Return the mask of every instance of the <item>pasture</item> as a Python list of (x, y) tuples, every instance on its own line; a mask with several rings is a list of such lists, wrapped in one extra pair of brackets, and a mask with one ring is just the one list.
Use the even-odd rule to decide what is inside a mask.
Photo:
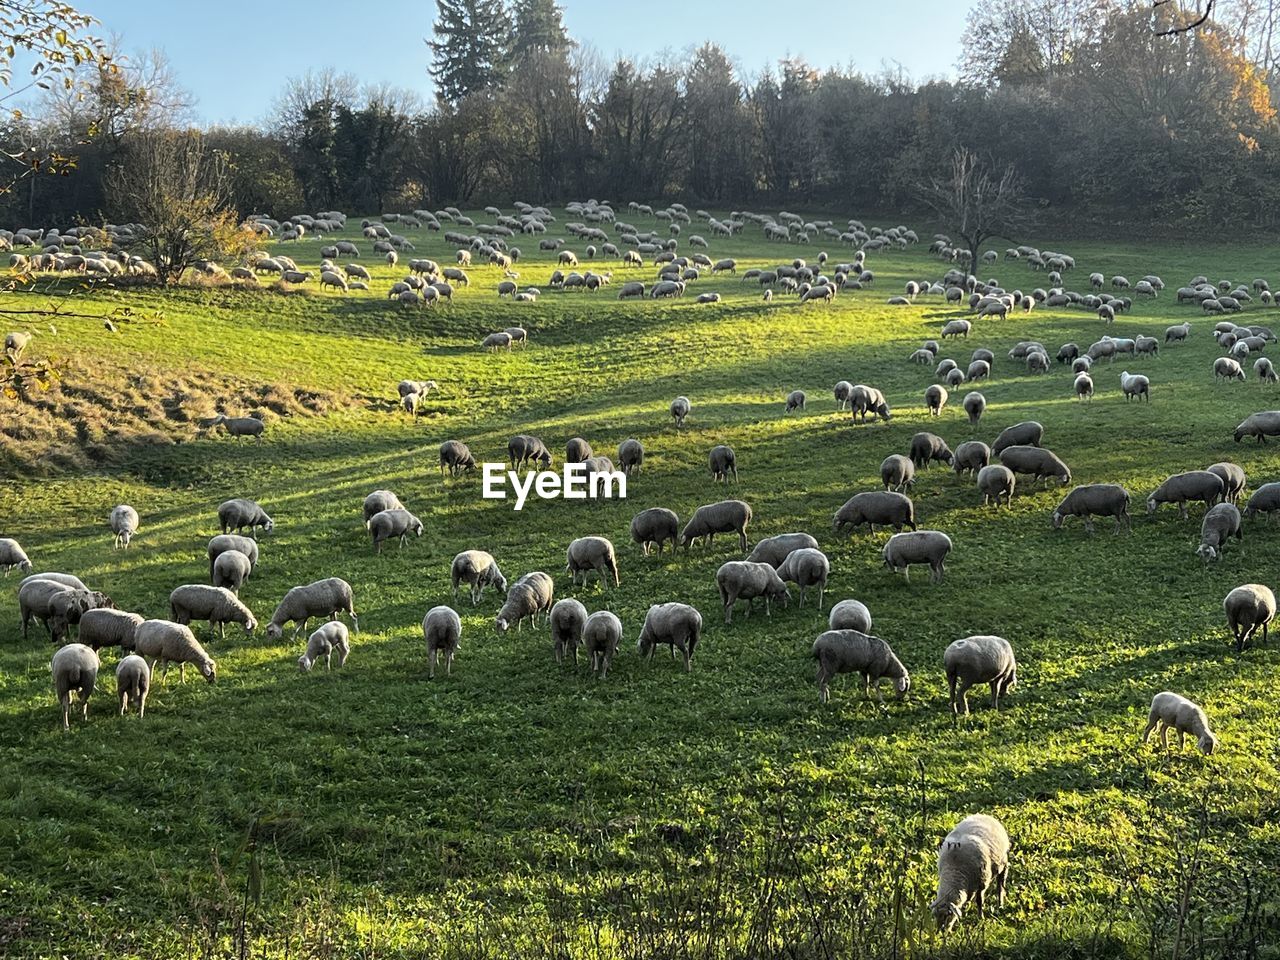
[[(968, 341), (943, 341), (939, 358), (996, 352), (990, 380), (956, 388), (940, 419), (923, 409), (933, 370), (906, 357), (963, 310), (926, 295), (910, 306), (885, 305), (909, 280), (938, 279), (948, 268), (920, 246), (868, 254), (874, 286), (805, 306), (730, 275), (697, 280), (683, 299), (618, 301), (620, 283), (657, 273), (599, 261), (614, 282), (596, 294), (547, 291), (554, 256), (521, 242), (520, 282), (544, 289), (536, 304), (496, 298), (500, 269), (477, 264), (452, 304), (426, 309), (386, 301), (385, 290), (405, 274), (370, 257), (371, 293), (281, 292), (214, 285), (90, 291), (68, 302), (80, 313), (135, 312), (113, 335), (96, 319), (60, 318), (29, 349), (68, 357), (68, 374), (48, 395), (0, 402), (0, 535), (19, 538), (37, 570), (72, 571), (124, 609), (165, 618), (171, 588), (204, 581), (218, 502), (250, 496), (275, 517), (243, 597), (263, 626), (288, 587), (335, 575), (351, 581), (361, 625), (344, 668), (299, 672), (304, 641), (195, 631), (218, 663), (218, 683), (157, 681), (144, 719), (116, 716), (110, 649), (87, 717), (64, 734), (50, 687), (50, 644), (40, 627), (21, 639), (13, 574), (0, 589), (0, 945), (4, 956), (338, 956), (389, 957), (1280, 956), (1277, 952), (1280, 773), (1276, 644), (1234, 652), (1221, 601), (1239, 583), (1277, 584), (1280, 541), (1261, 515), (1209, 566), (1195, 556), (1203, 507), (1145, 515), (1145, 497), (1169, 474), (1229, 459), (1246, 469), (1249, 490), (1280, 477), (1280, 444), (1233, 443), (1234, 426), (1252, 412), (1280, 408), (1280, 385), (1214, 381), (1214, 319), (1172, 297), (1193, 275), (1280, 284), (1280, 246), (1070, 242), (1032, 238), (1076, 257), (1064, 286), (1087, 293), (1089, 273), (1162, 276), (1169, 288), (1108, 326), (1078, 307), (978, 320)], [(642, 557), (627, 528), (636, 511), (662, 505), (680, 514), (729, 496), (752, 504), (749, 539), (807, 530), (832, 560), (826, 603), (857, 597), (912, 674), (908, 698), (880, 707), (847, 675), (820, 705), (809, 648), (828, 621), (813, 601), (723, 623), (714, 572), (740, 554), (731, 535), (685, 553)], [(941, 585), (915, 567), (908, 583), (882, 565), (883, 530), (833, 536), (831, 516), (852, 493), (880, 488), (879, 463), (926, 429), (956, 445), (1032, 418), (1079, 483), (1122, 483), (1132, 494), (1133, 533), (1050, 526), (1063, 490), (1022, 480), (1010, 509), (984, 507), (972, 481), (936, 464), (911, 490), (918, 523), (955, 541)], [(554, 660), (546, 627), (497, 633), (498, 595), (451, 600), (448, 565), (465, 548), (491, 551), (509, 578), (545, 569), (562, 595), (619, 615), (626, 639), (605, 682)], [(622, 502), (484, 501), (479, 473), (442, 479), (436, 449), (450, 437), (467, 441), (478, 460), (501, 461), (515, 433), (539, 435), (559, 461), (576, 435), (613, 458), (622, 439), (640, 438), (647, 458)], [(939, 841), (963, 815), (995, 813), (1014, 839), (1008, 904), (941, 937), (931, 916)], [(941, 660), (948, 643), (975, 633), (1007, 637), (1019, 656), (1018, 685), (994, 712), (978, 687), (969, 717), (952, 718)], [(1087, 345), (1103, 334), (1159, 337), (1160, 357), (1096, 364), (1094, 401), (1076, 402), (1065, 366), (1035, 376), (1005, 354), (1020, 339)], [(1203, 705), (1221, 742), (1211, 757), (1139, 742), (1152, 694), (1173, 689)], [(650, 603), (692, 603), (706, 625), (689, 674), (664, 653), (641, 662), (634, 643)], [(390, 487), (425, 524), (425, 535), (375, 557), (359, 511), (365, 494)], [(427, 608), (447, 602), (462, 614), (463, 640), (451, 676), (428, 680), (420, 623)], [(572, 586), (563, 566), (569, 540), (594, 533), (618, 547), (621, 586)], [(821, 246), (766, 243), (752, 227), (708, 251), (744, 269), (815, 257)], [(893, 420), (855, 425), (830, 394), (839, 379), (881, 388)], [(199, 430), (213, 412), (269, 411), (261, 445)], [(114, 550), (105, 518), (117, 503), (132, 503), (143, 519), (130, 550)], [(706, 453), (721, 442), (736, 449), (740, 479), (727, 490), (710, 482)], [(1001, 262), (976, 271), (1024, 291), (1048, 282), (1021, 262)], [(400, 378), (437, 380), (416, 421), (395, 405)], [(530, 330), (528, 349), (487, 354), (480, 338), (514, 324)], [(1117, 384), (1123, 368), (1151, 377), (1151, 403), (1126, 403)], [(442, 235), (412, 230), (417, 256), (453, 262)], [(959, 406), (969, 388), (986, 394), (987, 414), (972, 428)], [(1277, 325), (1280, 312), (1252, 301), (1238, 322)], [(313, 271), (321, 240), (279, 248)], [(681, 393), (694, 409), (678, 430), (666, 408)], [(1164, 345), (1163, 328), (1190, 318), (1187, 342)], [(783, 415), (792, 389), (808, 392), (806, 411)], [(23, 308), (30, 294), (2, 294), (0, 308)], [(42, 299), (72, 281), (37, 280)]]

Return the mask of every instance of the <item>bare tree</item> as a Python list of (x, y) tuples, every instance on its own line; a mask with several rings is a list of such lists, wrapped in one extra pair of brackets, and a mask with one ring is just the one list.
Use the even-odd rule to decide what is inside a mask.
[(1196, 0), (1192, 8), (1187, 9), (1182, 0), (1152, 0), (1152, 9), (1159, 14), (1163, 13), (1167, 18), (1157, 23), (1156, 36), (1170, 36), (1194, 31), (1208, 22), (1214, 11), (1216, 0), (1203, 0), (1203, 6)]
[(1013, 242), (1029, 221), (1028, 209), (1017, 172), (1011, 164), (1000, 170), (993, 170), (968, 149), (961, 147), (953, 153), (949, 174), (931, 178), (917, 189), (920, 198), (954, 234), (964, 241), (971, 255), (970, 270), (979, 263), (980, 249), (986, 240), (999, 237)]

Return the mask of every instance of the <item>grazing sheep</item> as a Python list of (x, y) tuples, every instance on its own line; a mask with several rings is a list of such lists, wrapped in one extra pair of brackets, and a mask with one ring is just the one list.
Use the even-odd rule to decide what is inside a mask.
[(777, 576), (784, 582), (796, 583), (800, 591), (800, 606), (803, 607), (807, 590), (810, 586), (817, 586), (819, 590), (819, 612), (823, 606), (826, 584), (830, 574), (830, 562), (824, 553), (814, 548), (802, 548), (791, 552), (777, 569)]
[(1242, 653), (1260, 627), (1263, 645), (1267, 641), (1269, 624), (1275, 617), (1277, 608), (1275, 595), (1270, 588), (1259, 584), (1245, 584), (1230, 591), (1224, 600), (1223, 605), (1231, 632), (1236, 642), (1237, 655)]
[(332, 654), (337, 651), (339, 669), (345, 664), (350, 652), (349, 634), (346, 625), (339, 621), (332, 621), (324, 624), (309, 637), (305, 653), (298, 658), (297, 663), (301, 671), (309, 672), (314, 664), (324, 657), (327, 670), (331, 669)]
[(1188, 515), (1187, 505), (1188, 501), (1204, 501), (1207, 509), (1222, 500), (1225, 490), (1222, 478), (1216, 474), (1203, 470), (1186, 472), (1170, 476), (1154, 491), (1150, 494), (1146, 501), (1148, 514), (1154, 514), (1161, 503), (1178, 503), (1181, 518), (1186, 519)]
[(1184, 749), (1186, 735), (1194, 736), (1199, 749), (1206, 755), (1213, 753), (1217, 745), (1217, 738), (1210, 730), (1206, 714), (1202, 708), (1190, 700), (1176, 693), (1167, 691), (1156, 694), (1152, 700), (1147, 724), (1142, 740), (1144, 744), (1148, 742), (1153, 731), (1159, 727), (1161, 745), (1165, 750), (1169, 750), (1168, 733), (1171, 728), (1178, 733), (1178, 750)]
[(787, 397), (784, 412), (789, 413), (795, 410), (805, 411), (807, 396), (803, 390), (793, 390)]
[(902, 491), (915, 484), (915, 466), (909, 457), (898, 454), (892, 454), (883, 461), (880, 468), (880, 475), (886, 490)]
[(671, 510), (664, 508), (649, 508), (635, 515), (630, 526), (631, 535), (634, 542), (641, 544), (643, 555), (648, 557), (651, 545), (656, 544), (659, 556), (661, 555), (664, 542), (670, 540), (672, 544), (672, 553), (675, 553), (679, 532), (679, 517)]
[(998, 457), (1005, 448), (1012, 446), (1038, 446), (1043, 436), (1044, 427), (1036, 421), (1024, 421), (1007, 428), (997, 436), (991, 447), (992, 454)]
[(507, 593), (505, 601), (495, 619), (495, 626), (499, 633), (505, 632), (514, 624), (520, 631), (523, 619), (529, 619), (533, 628), (537, 627), (537, 615), (541, 612), (549, 612), (552, 605), (554, 588), (552, 578), (544, 572), (535, 571), (526, 574), (513, 583)]
[(883, 678), (893, 680), (898, 700), (903, 698), (910, 686), (910, 674), (885, 640), (856, 629), (833, 629), (819, 635), (812, 647), (812, 656), (818, 661), (816, 682), (819, 688), (820, 702), (829, 702), (829, 684), (832, 677), (845, 673), (860, 673), (864, 681), (864, 692), (870, 699), (872, 683), (876, 686), (876, 699), (883, 704), (880, 682)]
[(967, 338), (972, 329), (972, 325), (970, 321), (963, 319), (956, 319), (947, 322), (942, 328), (940, 335), (941, 338), (953, 337), (962, 337)]
[(140, 615), (111, 608), (95, 608), (84, 612), (79, 620), (78, 638), (79, 642), (96, 650), (106, 646), (120, 646), (123, 650), (131, 647), (136, 628), (145, 619)]
[(917, 529), (914, 517), (913, 501), (903, 493), (885, 490), (864, 492), (854, 495), (837, 510), (833, 518), (833, 532), (839, 535), (847, 525), (855, 529), (865, 523), (874, 534), (876, 525), (891, 526), (897, 531), (901, 531), (904, 525), (910, 527), (913, 531)]
[(528, 464), (537, 462), (544, 471), (551, 466), (554, 459), (541, 439), (535, 436), (521, 434), (513, 437), (509, 440), (507, 445), (508, 457), (513, 469)]
[(942, 386), (937, 383), (927, 388), (925, 392), (925, 402), (926, 408), (930, 415), (939, 416), (946, 404), (949, 397), (948, 391)]
[(1201, 542), (1195, 553), (1207, 562), (1218, 560), (1229, 537), (1235, 536), (1237, 540), (1242, 540), (1241, 519), (1240, 512), (1234, 504), (1224, 502), (1216, 504), (1207, 510), (1202, 522)]
[(999, 907), (1004, 907), (1009, 869), (1010, 840), (1004, 827), (996, 818), (983, 814), (974, 814), (967, 817), (948, 833), (938, 852), (938, 892), (930, 908), (940, 931), (949, 932), (959, 920), (966, 904), (970, 901), (976, 902), (980, 919), (985, 918), (985, 897), (987, 889), (994, 879)]
[(691, 404), (687, 397), (679, 396), (672, 401), (669, 407), (670, 414), (674, 420), (677, 427), (683, 426), (685, 420), (691, 409)]
[(1077, 343), (1071, 342), (1062, 345), (1056, 355), (1056, 359), (1059, 363), (1063, 363), (1076, 360), (1081, 355)]
[(52, 657), (51, 668), (56, 697), (62, 708), (64, 730), (69, 730), (69, 719), (71, 708), (71, 692), (76, 692), (81, 705), (83, 719), (87, 722), (88, 702), (96, 684), (97, 674), (101, 664), (96, 652), (83, 644), (72, 643), (58, 649)]
[(339, 612), (346, 611), (351, 618), (354, 630), (358, 635), (358, 618), (354, 608), (353, 592), (349, 583), (343, 579), (334, 577), (291, 588), (285, 595), (273, 614), (267, 633), (268, 639), (278, 639), (282, 636), (284, 625), (291, 621), (296, 622), (293, 636), (295, 640), (311, 617), (325, 617), (330, 620), (337, 620)]
[(394, 492), (387, 490), (375, 490), (366, 497), (363, 502), (363, 517), (366, 529), (373, 516), (386, 510), (397, 509), (404, 510), (404, 506)]
[(588, 616), (582, 630), (582, 642), (589, 659), (592, 672), (601, 680), (606, 678), (609, 666), (621, 643), (623, 630), (621, 622), (614, 613), (607, 611), (598, 611)]
[(566, 653), (571, 654), (576, 668), (578, 657), (578, 649), (583, 643), (583, 631), (588, 615), (584, 606), (578, 600), (567, 598), (556, 602), (549, 613), (549, 623), (555, 657), (558, 664), (562, 663)]
[(1244, 512), (1245, 518), (1251, 518), (1260, 512), (1266, 514), (1280, 510), (1280, 482), (1273, 482), (1261, 485), (1250, 498)]
[(166, 677), (170, 662), (180, 663), (181, 680), (185, 683), (185, 668), (188, 663), (193, 664), (210, 683), (216, 682), (216, 663), (205, 651), (187, 626), (163, 620), (147, 620), (137, 626), (130, 649), (138, 655), (151, 660), (151, 669), (153, 673), (158, 662), (163, 666), (161, 681)]
[(1135, 397), (1150, 402), (1150, 382), (1148, 377), (1138, 374), (1131, 374), (1127, 371), (1123, 371), (1120, 378), (1120, 385), (1127, 402)]
[(1229, 503), (1237, 503), (1246, 486), (1247, 480), (1244, 470), (1236, 464), (1229, 462), (1219, 462), (1207, 467), (1208, 472), (1214, 473), (1222, 479), (1224, 486), (1224, 500)]
[(30, 577), (20, 583), (18, 594), (21, 627), (24, 640), (28, 638), (28, 627), (31, 619), (38, 619), (49, 633), (53, 642), (59, 642), (71, 626), (78, 624), (83, 614), (92, 609), (115, 606), (110, 599), (102, 594), (79, 588), (53, 580)]
[(952, 548), (952, 541), (947, 535), (938, 531), (920, 531), (895, 533), (886, 543), (883, 549), (884, 564), (895, 572), (902, 572), (909, 582), (909, 565), (927, 563), (931, 570), (931, 580), (936, 583), (942, 582), (945, 571), (945, 559)]
[(248, 558), (250, 562), (250, 571), (257, 566), (259, 554), (258, 544), (255, 540), (232, 534), (222, 534), (210, 539), (207, 550), (207, 554), (209, 561), (209, 581), (214, 582), (216, 561), (219, 556), (230, 551), (236, 551)]
[(874, 413), (878, 419), (885, 421), (892, 419), (891, 412), (882, 392), (875, 388), (859, 384), (852, 387), (850, 401), (853, 418), (865, 424), (867, 413)]
[(681, 533), (681, 543), (686, 553), (695, 540), (705, 538), (706, 545), (713, 545), (715, 533), (738, 533), (741, 550), (745, 553), (748, 548), (746, 530), (752, 518), (752, 510), (746, 502), (739, 500), (727, 500), (698, 507)]
[(1249, 416), (1237, 426), (1233, 437), (1237, 443), (1245, 436), (1254, 436), (1260, 444), (1265, 442), (1265, 437), (1280, 435), (1280, 411), (1262, 411)]
[(991, 458), (990, 448), (984, 443), (980, 441), (966, 441), (958, 446), (954, 452), (952, 464), (953, 469), (958, 476), (968, 471), (975, 474), (989, 463)]
[(983, 496), (983, 506), (993, 503), (998, 510), (1001, 496), (1005, 497), (1006, 505), (1011, 506), (1011, 502), (1016, 486), (1016, 477), (1012, 470), (1002, 464), (992, 464), (981, 468), (977, 473), (976, 486)]
[(1228, 357), (1222, 357), (1215, 360), (1213, 367), (1215, 379), (1235, 380), (1244, 381), (1246, 377), (1243, 369), (1236, 360)]
[(1005, 447), (998, 455), (999, 461), (1015, 473), (1031, 474), (1038, 483), (1041, 479), (1056, 478), (1062, 486), (1071, 482), (1071, 471), (1063, 461), (1048, 449), (1032, 446), (1017, 445)]
[(127, 712), (130, 699), (136, 704), (139, 719), (144, 718), (146, 701), (150, 686), (150, 670), (144, 658), (135, 654), (130, 654), (119, 661), (116, 670), (117, 696), (119, 703), (119, 714), (123, 717)]
[(571, 573), (573, 583), (577, 585), (580, 574), (585, 587), (587, 572), (594, 570), (599, 574), (602, 585), (606, 586), (611, 572), (616, 586), (620, 584), (615, 550), (611, 542), (606, 538), (595, 536), (589, 536), (573, 540), (568, 547), (566, 571)]
[(1190, 321), (1181, 324), (1166, 326), (1165, 335), (1165, 343), (1185, 341), (1190, 334), (1191, 328)]
[(630, 438), (619, 444), (617, 452), (619, 466), (628, 477), (633, 473), (639, 473), (643, 465), (645, 452), (643, 446), (639, 440)]
[(441, 444), (439, 451), (439, 465), (442, 476), (447, 468), (451, 477), (465, 471), (475, 469), (476, 462), (468, 446), (460, 440), (448, 440)]
[(584, 463), (595, 455), (589, 442), (580, 437), (573, 437), (566, 444), (565, 463)]
[(834, 630), (854, 630), (864, 633), (870, 633), (872, 621), (870, 610), (861, 602), (851, 599), (838, 601), (831, 609), (829, 616), (829, 629)]
[(965, 395), (962, 405), (972, 426), (977, 426), (986, 408), (986, 398), (981, 392), (973, 391)]
[(504, 331), (491, 333), (482, 340), (481, 348), (494, 352), (504, 349), (510, 351), (512, 343), (512, 336)]
[(381, 553), (383, 543), (387, 540), (398, 538), (402, 550), (410, 533), (422, 537), (423, 525), (420, 519), (405, 509), (391, 509), (382, 511), (370, 518), (367, 525), (376, 554)]
[(451, 675), (451, 668), (454, 657), (459, 648), (462, 629), (461, 619), (455, 611), (447, 606), (440, 605), (429, 609), (422, 622), (422, 628), (427, 652), (429, 667), (429, 678), (434, 679), (438, 658), (443, 653), (446, 676)]
[(32, 569), (32, 565), (27, 555), (17, 540), (10, 538), (0, 538), (0, 566), (6, 577), (15, 568), (26, 574)]
[(137, 512), (132, 506), (121, 504), (112, 509), (109, 519), (109, 524), (114, 536), (114, 547), (127, 549), (133, 535), (137, 532), (139, 525), (139, 516)]
[(451, 582), (453, 598), (456, 602), (460, 583), (466, 582), (469, 586), (473, 606), (479, 603), (485, 588), (491, 585), (504, 594), (507, 589), (507, 581), (490, 553), (479, 550), (467, 550), (457, 554), (451, 564)]
[(438, 391), (439, 387), (434, 380), (421, 381), (411, 380), (402, 380), (397, 384), (398, 394), (402, 399), (412, 394), (418, 394), (425, 395), (433, 391)]
[(912, 438), (910, 449), (910, 459), (917, 468), (923, 466), (926, 470), (934, 460), (939, 461), (950, 465), (954, 456), (943, 439), (934, 434), (926, 432), (916, 433)]
[(728, 481), (730, 473), (736, 483), (738, 479), (736, 464), (736, 457), (732, 448), (726, 445), (718, 445), (709, 452), (709, 467), (714, 481)]
[(1053, 529), (1060, 529), (1065, 518), (1069, 516), (1080, 516), (1084, 518), (1084, 526), (1087, 533), (1094, 533), (1092, 516), (1111, 516), (1115, 518), (1113, 533), (1119, 534), (1122, 526), (1131, 531), (1131, 518), (1128, 511), (1131, 496), (1122, 486), (1111, 484), (1089, 484), (1075, 487), (1060, 503), (1053, 513)]
[(1277, 373), (1271, 360), (1265, 357), (1260, 357), (1255, 360), (1253, 366), (1255, 377), (1262, 383), (1276, 383), (1278, 378)]
[(990, 361), (983, 359), (975, 359), (970, 362), (965, 375), (965, 379), (970, 382), (988, 378), (990, 374), (991, 366)]
[(677, 648), (682, 653), (686, 672), (691, 671), (691, 663), (703, 626), (701, 614), (694, 608), (682, 603), (671, 602), (652, 605), (648, 608), (637, 645), (639, 656), (651, 659), (657, 644), (669, 645), (673, 659)]
[(256, 502), (247, 499), (238, 498), (225, 501), (218, 506), (218, 514), (222, 534), (238, 533), (246, 527), (250, 529), (252, 538), (256, 540), (257, 527), (261, 527), (264, 532), (272, 532), (274, 525), (272, 518), (266, 514)]
[(242, 417), (229, 417), (220, 414), (207, 423), (211, 428), (218, 425), (223, 425), (229, 436), (235, 437), (238, 441), (241, 437), (250, 436), (255, 438), (260, 443), (266, 426), (262, 420), (254, 416)]
[(1092, 399), (1094, 392), (1094, 382), (1087, 372), (1081, 372), (1075, 378), (1073, 385), (1073, 390), (1078, 399), (1083, 401)]
[(1016, 662), (1013, 649), (1007, 640), (997, 636), (977, 635), (955, 641), (948, 646), (944, 654), (944, 665), (950, 692), (952, 714), (968, 714), (967, 690), (976, 684), (990, 683), (993, 710), (999, 708), (999, 699), (1016, 685)]
[(818, 549), (818, 542), (808, 533), (786, 533), (760, 540), (747, 558), (747, 562), (768, 564), (776, 570), (791, 552), (804, 548)]
[(834, 397), (838, 404), (838, 410), (843, 411), (852, 398), (854, 387), (850, 382), (841, 380), (835, 384), (834, 391)]
[(225, 638), (225, 623), (230, 622), (239, 623), (247, 636), (256, 631), (257, 621), (248, 608), (231, 591), (224, 588), (199, 584), (189, 584), (174, 588), (169, 597), (170, 617), (173, 622), (186, 626), (194, 620), (209, 620), (211, 633), (216, 628), (220, 638)]

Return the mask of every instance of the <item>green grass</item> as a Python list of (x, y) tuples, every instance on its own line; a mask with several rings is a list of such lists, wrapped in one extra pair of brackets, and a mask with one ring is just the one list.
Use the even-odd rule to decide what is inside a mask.
[[(362, 629), (343, 671), (298, 673), (300, 645), (239, 635), (211, 643), (220, 682), (157, 685), (144, 721), (113, 715), (115, 652), (108, 652), (88, 720), (64, 734), (52, 697), (44, 633), (20, 639), (13, 576), (0, 599), (0, 944), (4, 956), (223, 956), (245, 944), (251, 956), (1170, 956), (1242, 956), (1251, 937), (1275, 957), (1280, 798), (1275, 645), (1235, 655), (1222, 622), (1221, 597), (1241, 582), (1275, 583), (1280, 544), (1261, 518), (1208, 569), (1195, 556), (1200, 511), (1142, 516), (1145, 496), (1167, 474), (1231, 458), (1247, 470), (1250, 490), (1280, 476), (1280, 445), (1233, 444), (1232, 428), (1251, 411), (1280, 407), (1280, 387), (1213, 382), (1212, 320), (1173, 303), (1172, 290), (1198, 272), (1245, 282), (1270, 273), (1280, 248), (1074, 243), (1076, 290), (1092, 272), (1163, 275), (1171, 289), (1109, 330), (1078, 308), (981, 322), (968, 341), (943, 346), (963, 366), (979, 345), (997, 352), (982, 425), (969, 428), (956, 390), (940, 421), (922, 410), (932, 372), (905, 357), (953, 315), (932, 297), (904, 309), (883, 304), (905, 282), (945, 271), (923, 248), (869, 256), (876, 286), (828, 305), (763, 304), (754, 285), (729, 277), (694, 284), (724, 293), (721, 305), (616, 301), (617, 285), (653, 272), (614, 268), (614, 287), (595, 295), (554, 293), (544, 286), (553, 263), (526, 240), (520, 280), (544, 287), (537, 305), (496, 300), (497, 269), (478, 266), (452, 306), (416, 311), (381, 299), (401, 270), (377, 269), (373, 294), (293, 296), (219, 288), (94, 293), (79, 303), (90, 313), (127, 305), (164, 320), (107, 334), (96, 320), (62, 320), (35, 345), (73, 360), (63, 391), (94, 375), (99, 405), (113, 403), (110, 379), (130, 373), (226, 403), (236, 384), (322, 392), (336, 401), (328, 413), (272, 418), (262, 446), (199, 435), (191, 423), (146, 442), (96, 423), (95, 438), (123, 458), (116, 467), (35, 475), (37, 462), (0, 487), (1, 534), (20, 538), (38, 569), (74, 571), (127, 609), (164, 617), (171, 588), (203, 579), (219, 501), (235, 495), (258, 499), (277, 521), (242, 597), (264, 622), (287, 587), (336, 574), (353, 583)], [(812, 532), (833, 561), (828, 601), (857, 596), (913, 674), (910, 698), (879, 710), (850, 679), (819, 705), (808, 648), (827, 620), (811, 604), (722, 625), (713, 573), (737, 552), (729, 537), (687, 555), (642, 558), (627, 533), (634, 512), (662, 504), (681, 514), (730, 494), (752, 503), (751, 539), (797, 529)], [(1079, 482), (1122, 482), (1135, 497), (1132, 536), (1049, 527), (1061, 491), (1021, 488), (1011, 510), (983, 509), (972, 485), (943, 468), (921, 473), (913, 493), (919, 522), (955, 540), (944, 584), (893, 576), (879, 561), (885, 533), (832, 537), (830, 516), (853, 492), (877, 488), (879, 462), (926, 428), (957, 444), (1033, 417)], [(428, 607), (449, 601), (449, 561), (470, 546), (492, 551), (510, 578), (540, 568), (555, 576), (558, 593), (619, 614), (628, 638), (605, 683), (553, 662), (547, 630), (495, 633), (496, 595), (460, 606), (465, 632), (452, 677), (428, 681), (420, 624)], [(610, 456), (629, 435), (642, 439), (648, 458), (625, 503), (531, 502), (522, 513), (480, 497), (480, 476), (442, 481), (435, 464), (440, 441), (463, 438), (480, 459), (502, 460), (509, 435), (535, 432), (557, 453), (577, 434)], [(958, 818), (977, 810), (1001, 816), (1016, 846), (1008, 906), (944, 941), (930, 920), (937, 843)], [(1194, 337), (1132, 364), (1153, 379), (1151, 404), (1125, 404), (1117, 385), (1124, 361), (1096, 368), (1097, 399), (1076, 404), (1065, 369), (1033, 377), (1004, 356), (1018, 339), (1087, 344), (1103, 333), (1155, 335), (1189, 317)], [(1019, 656), (1019, 685), (996, 715), (975, 690), (972, 716), (953, 723), (940, 662), (947, 643), (975, 632), (1007, 636)], [(1201, 702), (1220, 738), (1219, 753), (1168, 755), (1138, 742), (1152, 694), (1170, 688)], [(633, 644), (648, 605), (670, 599), (696, 604), (707, 626), (690, 675), (664, 656), (640, 663)], [(375, 558), (360, 520), (361, 498), (375, 487), (391, 487), (427, 526), (423, 538)], [(607, 535), (620, 550), (621, 588), (571, 587), (562, 558), (572, 537)], [(840, 378), (880, 386), (896, 412), (892, 423), (857, 426), (835, 411), (830, 388)], [(765, 245), (753, 234), (711, 246), (746, 267), (817, 254), (819, 248)], [(415, 424), (391, 403), (400, 378), (436, 378), (442, 388)], [(113, 551), (105, 516), (120, 501), (137, 507), (143, 527), (129, 552)], [(718, 442), (735, 447), (742, 481), (728, 492), (709, 483), (705, 455)], [(528, 350), (492, 355), (476, 348), (484, 333), (517, 323), (531, 330)], [(1011, 288), (1046, 285), (1023, 264), (984, 269)], [(682, 392), (694, 403), (686, 429), (672, 427), (666, 405)], [(442, 237), (423, 232), (415, 255), (452, 260)], [(786, 392), (806, 389), (808, 412), (783, 417)], [(22, 407), (0, 400), (12, 443)], [(285, 251), (314, 268), (317, 242)], [(1243, 322), (1280, 322), (1254, 301)]]

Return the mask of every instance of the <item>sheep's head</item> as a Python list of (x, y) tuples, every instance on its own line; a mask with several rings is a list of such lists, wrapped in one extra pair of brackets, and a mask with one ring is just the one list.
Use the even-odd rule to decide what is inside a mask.
[(1195, 552), (1207, 563), (1218, 560), (1218, 552), (1215, 547), (1207, 544), (1201, 544)]
[(268, 533), (273, 531), (274, 527), (274, 522), (271, 518), (267, 517), (263, 526), (263, 530)]
[(244, 631), (246, 635), (252, 635), (255, 631), (258, 625), (257, 619), (250, 615), (242, 625)]
[(1063, 514), (1059, 511), (1055, 510), (1052, 516), (1053, 529), (1060, 529), (1063, 521)]
[(1158, 507), (1158, 503), (1153, 495), (1147, 499), (1146, 503), (1148, 515), (1154, 514)]
[(505, 618), (500, 616), (495, 619), (495, 628), (500, 633), (504, 633), (508, 631), (511, 623)]
[(1217, 737), (1212, 733), (1207, 731), (1199, 737), (1198, 744), (1199, 749), (1205, 754), (1208, 755), (1213, 753), (1217, 744)]
[(961, 913), (960, 906), (954, 903), (946, 902), (939, 899), (930, 906), (940, 932), (949, 932), (959, 920)]
[(282, 626), (277, 623), (273, 622), (268, 625), (266, 633), (267, 639), (279, 639), (282, 635)]
[(300, 656), (297, 661), (299, 669), (303, 672), (309, 672), (313, 664), (312, 660), (305, 654)]
[(200, 665), (200, 670), (203, 676), (211, 683), (216, 683), (216, 662), (212, 660), (208, 660)]

